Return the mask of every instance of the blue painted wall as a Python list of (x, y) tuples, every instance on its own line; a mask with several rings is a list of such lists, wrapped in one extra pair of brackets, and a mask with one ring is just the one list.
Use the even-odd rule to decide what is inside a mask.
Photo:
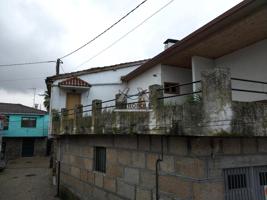
[[(0, 135), (2, 135), (4, 137), (47, 137), (48, 133), (48, 123), (49, 119), (48, 115), (39, 116), (35, 115), (9, 115), (9, 123), (8, 130), (6, 130), (0, 131), (1, 132)], [(21, 119), (24, 117), (36, 117), (36, 127), (34, 128), (29, 128), (21, 127)]]

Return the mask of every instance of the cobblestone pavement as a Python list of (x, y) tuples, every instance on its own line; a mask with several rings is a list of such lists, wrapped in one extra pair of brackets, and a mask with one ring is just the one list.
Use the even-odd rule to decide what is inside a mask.
[(0, 200), (57, 200), (59, 199), (54, 197), (56, 193), (56, 188), (52, 186), (51, 175), (51, 169), (49, 169), (49, 158), (45, 157), (33, 157), (31, 158), (23, 158), (15, 160), (9, 161), (6, 169), (2, 172), (0, 172)]

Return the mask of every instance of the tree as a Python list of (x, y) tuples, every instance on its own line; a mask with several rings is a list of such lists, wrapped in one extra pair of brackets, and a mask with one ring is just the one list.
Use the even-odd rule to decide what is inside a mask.
[(44, 100), (43, 104), (47, 111), (49, 111), (50, 105), (50, 96), (48, 92), (49, 91), (45, 91), (44, 96)]

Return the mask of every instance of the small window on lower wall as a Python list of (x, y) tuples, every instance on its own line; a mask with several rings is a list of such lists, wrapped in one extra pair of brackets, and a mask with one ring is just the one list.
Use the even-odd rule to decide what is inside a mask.
[(36, 126), (36, 117), (22, 117), (21, 122), (21, 127), (28, 128), (35, 128)]
[(179, 83), (169, 82), (164, 82), (164, 93), (167, 94), (180, 94), (180, 88)]
[(106, 148), (104, 147), (95, 147), (94, 150), (94, 171), (96, 171), (104, 173), (106, 172)]

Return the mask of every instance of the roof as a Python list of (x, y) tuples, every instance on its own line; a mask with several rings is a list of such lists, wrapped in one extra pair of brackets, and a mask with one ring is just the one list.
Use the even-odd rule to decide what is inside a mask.
[(86, 87), (90, 87), (91, 85), (85, 81), (75, 76), (73, 77), (72, 77), (59, 83), (59, 86), (73, 86)]
[(61, 74), (53, 76), (47, 77), (46, 80), (47, 84), (50, 81), (54, 81), (56, 80), (68, 78), (74, 76), (78, 76), (95, 73), (98, 73), (106, 71), (115, 70), (130, 67), (140, 65), (148, 61), (150, 59), (143, 59), (145, 60), (141, 60), (130, 62), (121, 63), (117, 64), (108, 66), (98, 67), (88, 69), (74, 72)]
[(132, 79), (147, 70), (159, 64), (164, 64), (178, 67), (191, 68), (191, 60), (192, 56), (201, 56), (213, 59), (215, 59), (250, 45), (267, 38), (267, 0), (245, 0), (197, 30), (192, 33), (145, 63), (122, 78), (123, 81), (128, 81)]
[(0, 114), (23, 114), (40, 115), (45, 115), (48, 113), (45, 111), (41, 110), (30, 107), (20, 104), (4, 103), (0, 103)]

